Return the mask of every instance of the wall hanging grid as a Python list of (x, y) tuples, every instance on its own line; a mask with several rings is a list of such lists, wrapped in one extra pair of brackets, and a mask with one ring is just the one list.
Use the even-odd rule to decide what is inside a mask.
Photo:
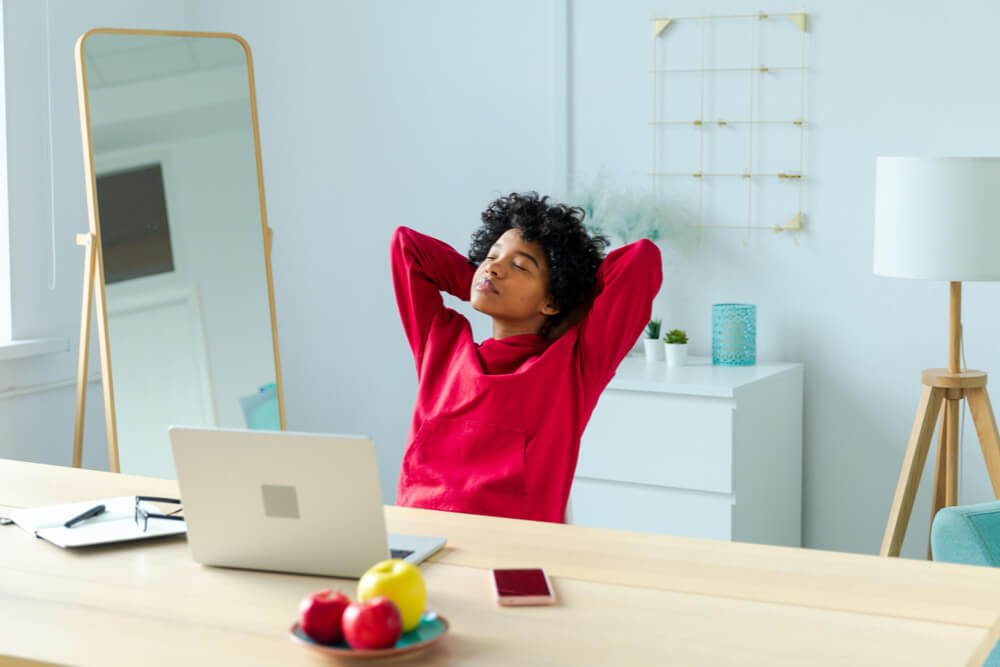
[[(661, 185), (669, 180), (685, 179), (696, 184), (697, 227), (700, 235), (702, 229), (737, 229), (746, 231), (745, 244), (749, 242), (751, 229), (793, 233), (796, 245), (805, 223), (802, 207), (804, 171), (807, 12), (791, 13), (754, 12), (750, 14), (653, 18), (653, 67), (650, 72), (653, 85), (652, 152), (652, 169), (650, 173), (654, 193), (659, 193)], [(706, 32), (723, 21), (732, 24), (746, 23), (750, 48), (748, 65), (706, 67)], [(705, 209), (706, 181), (714, 183), (734, 180), (745, 183), (745, 224), (728, 224), (717, 215), (707, 215)], [(796, 131), (798, 137), (797, 155), (783, 162), (784, 168), (758, 170), (754, 168), (755, 150), (760, 153), (764, 147), (754, 145), (768, 130), (783, 127)], [(759, 57), (762, 23), (784, 21), (798, 39), (797, 50), (801, 60), (797, 65), (789, 62), (768, 63)], [(754, 117), (761, 77), (784, 77), (797, 75), (800, 88), (795, 100), (785, 100), (781, 118)], [(728, 132), (735, 129), (744, 131), (745, 166), (741, 169), (712, 170), (712, 159), (706, 159), (705, 143), (708, 133)], [(782, 197), (796, 196), (795, 214), (777, 219), (773, 224), (754, 224), (754, 186), (768, 182), (778, 184)], [(667, 91), (666, 77), (686, 77), (697, 76), (698, 109), (686, 117), (673, 117), (657, 95)], [(694, 169), (664, 169), (660, 167), (669, 151), (669, 142), (660, 135), (669, 128), (688, 129), (697, 133), (697, 159), (684, 165), (696, 165)], [(697, 54), (687, 47), (684, 66), (670, 68), (664, 45), (658, 49), (658, 43), (671, 38), (671, 26), (698, 25)], [(706, 86), (707, 82), (732, 99), (745, 95), (748, 100), (745, 117), (722, 117), (706, 118)], [(724, 84), (709, 77), (731, 77), (732, 73), (746, 73), (746, 79), (741, 81), (730, 78)], [(795, 186), (795, 196), (788, 192), (788, 185)], [(693, 88), (688, 79), (688, 93)], [(689, 141), (689, 151), (695, 148)]]

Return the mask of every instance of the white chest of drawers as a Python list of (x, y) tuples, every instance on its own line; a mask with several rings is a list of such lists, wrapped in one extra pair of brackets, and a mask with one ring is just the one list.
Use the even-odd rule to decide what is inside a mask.
[(600, 399), (583, 436), (574, 482), (567, 509), (566, 523), (660, 534), (794, 546), (801, 546), (803, 367), (799, 364), (763, 364), (747, 367), (712, 366), (710, 358), (690, 358), (685, 367), (668, 368), (664, 362), (647, 363), (643, 357), (626, 357)]

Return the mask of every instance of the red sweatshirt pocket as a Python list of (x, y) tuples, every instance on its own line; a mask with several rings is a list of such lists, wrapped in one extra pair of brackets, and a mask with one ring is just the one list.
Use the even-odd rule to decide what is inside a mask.
[(525, 429), (515, 426), (456, 418), (434, 417), (424, 422), (404, 457), (405, 488), (399, 504), (435, 509), (518, 518), (523, 517), (526, 497), (525, 482), (525, 450), (527, 437)]

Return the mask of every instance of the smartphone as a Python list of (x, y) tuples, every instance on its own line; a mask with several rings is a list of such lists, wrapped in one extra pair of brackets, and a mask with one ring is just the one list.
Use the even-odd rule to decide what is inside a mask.
[(491, 569), (494, 586), (494, 590), (498, 604), (505, 606), (536, 605), (550, 605), (555, 604), (555, 595), (548, 578), (544, 571), (539, 568), (532, 569)]

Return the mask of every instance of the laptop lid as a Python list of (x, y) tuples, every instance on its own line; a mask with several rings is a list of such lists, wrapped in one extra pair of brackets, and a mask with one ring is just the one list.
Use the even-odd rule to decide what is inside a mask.
[(373, 441), (361, 436), (172, 426), (168, 429), (193, 560), (208, 565), (357, 578), (376, 562), (390, 557)]

